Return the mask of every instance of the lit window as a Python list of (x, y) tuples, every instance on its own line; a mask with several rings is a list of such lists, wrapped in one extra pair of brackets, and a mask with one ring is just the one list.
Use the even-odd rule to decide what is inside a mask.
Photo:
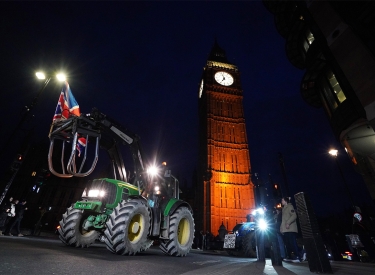
[(335, 76), (332, 71), (328, 71), (327, 73), (327, 77), (329, 81), (330, 85), (332, 88), (339, 102), (342, 103), (346, 98)]
[(322, 88), (322, 93), (324, 100), (325, 104), (329, 110), (330, 111), (332, 111), (336, 109), (342, 102), (346, 100), (346, 97), (334, 74), (331, 70), (328, 70), (325, 75), (323, 79)]
[(305, 52), (307, 52), (310, 46), (313, 42), (315, 38), (314, 37), (310, 30), (308, 29), (307, 29), (305, 34), (303, 46), (304, 46)]

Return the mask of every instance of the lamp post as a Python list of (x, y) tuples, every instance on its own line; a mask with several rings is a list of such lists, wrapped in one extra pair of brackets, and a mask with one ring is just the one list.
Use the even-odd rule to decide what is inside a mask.
[[(7, 140), (4, 144), (0, 152), (0, 156), (4, 153), (5, 149), (9, 147), (10, 142), (14, 139), (14, 137), (31, 113), (37, 103), (38, 100), (40, 96), (47, 86), (50, 81), (52, 77), (51, 76), (47, 76), (43, 73), (41, 72), (37, 72), (36, 75), (38, 79), (44, 80), (44, 82), (41, 88), (38, 92), (29, 106), (25, 106), (25, 111), (21, 118), (21, 119), (13, 131), (9, 136)], [(14, 169), (12, 174), (3, 191), (3, 192), (0, 197), (0, 204), (1, 204), (7, 193), (13, 181), (17, 174), (19, 169)], [(59, 81), (65, 81), (66, 79), (65, 75), (61, 73), (60, 73), (56, 75), (56, 77)]]
[(355, 209), (355, 205), (351, 195), (350, 190), (348, 186), (344, 176), (340, 165), (339, 164), (337, 156), (338, 156), (338, 150), (334, 149), (330, 149), (328, 153), (332, 156), (333, 156), (335, 160), (339, 170), (341, 176), (347, 192), (349, 198), (353, 208)]

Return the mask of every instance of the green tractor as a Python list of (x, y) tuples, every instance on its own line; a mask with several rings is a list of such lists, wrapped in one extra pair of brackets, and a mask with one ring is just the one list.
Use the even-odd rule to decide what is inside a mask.
[[(53, 124), (50, 134), (50, 147), (48, 157), (49, 169), (55, 175), (62, 178), (79, 177), (84, 177), (92, 173), (96, 165), (99, 155), (99, 148), (107, 151), (113, 167), (113, 178), (101, 178), (90, 181), (82, 195), (82, 199), (73, 204), (63, 215), (58, 231), (61, 241), (69, 246), (78, 247), (88, 247), (97, 240), (105, 242), (107, 249), (117, 255), (133, 255), (146, 250), (158, 239), (160, 249), (166, 254), (173, 256), (186, 256), (189, 252), (193, 243), (194, 231), (194, 222), (191, 206), (186, 202), (179, 199), (179, 183), (165, 164), (153, 169), (145, 169), (143, 155), (140, 145), (138, 136), (133, 134), (111, 119), (94, 108), (91, 113), (71, 117), (67, 119)], [(129, 145), (133, 164), (133, 169), (131, 173), (127, 172), (120, 144)], [(53, 152), (56, 147), (62, 150), (60, 157), (55, 157)], [(87, 168), (86, 160), (92, 156), (94, 160)], [(66, 153), (65, 147), (71, 148), (70, 152)], [(67, 155), (68, 159), (66, 166), (64, 160)], [(54, 168), (59, 161), (59, 169)], [(79, 158), (78, 153), (84, 153)], [(93, 148), (87, 148), (93, 144)]]

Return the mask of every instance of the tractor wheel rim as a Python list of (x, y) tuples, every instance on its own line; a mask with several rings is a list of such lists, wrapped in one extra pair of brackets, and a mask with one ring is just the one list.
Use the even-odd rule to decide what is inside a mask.
[(185, 218), (184, 218), (180, 220), (178, 227), (178, 240), (180, 244), (184, 246), (185, 245), (188, 243), (190, 236), (190, 226), (189, 221)]
[(129, 224), (128, 231), (128, 237), (130, 241), (134, 243), (138, 242), (141, 238), (143, 233), (144, 224), (145, 222), (143, 216), (139, 214), (133, 216)]

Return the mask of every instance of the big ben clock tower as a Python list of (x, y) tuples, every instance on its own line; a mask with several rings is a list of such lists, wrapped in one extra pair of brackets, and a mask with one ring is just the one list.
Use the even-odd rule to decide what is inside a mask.
[(250, 160), (243, 106), (243, 95), (238, 68), (227, 60), (225, 51), (215, 42), (203, 71), (198, 93), (199, 101), (199, 158), (198, 181), (200, 205), (202, 208), (198, 210), (196, 220), (197, 230), (207, 230), (216, 235), (221, 225), (225, 226), (227, 230), (232, 230), (237, 223), (246, 221), (246, 217), (255, 207), (254, 192), (251, 180), (251, 171)]

